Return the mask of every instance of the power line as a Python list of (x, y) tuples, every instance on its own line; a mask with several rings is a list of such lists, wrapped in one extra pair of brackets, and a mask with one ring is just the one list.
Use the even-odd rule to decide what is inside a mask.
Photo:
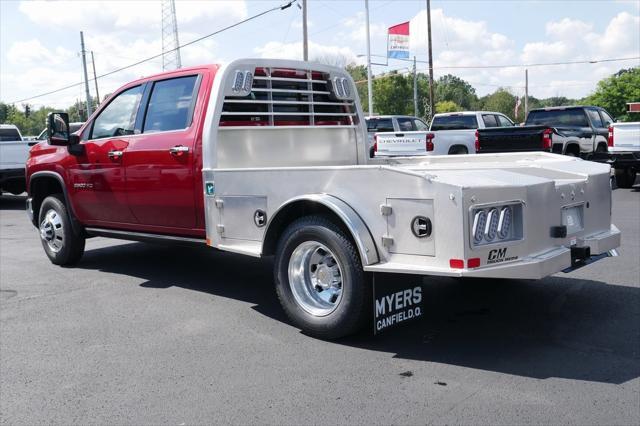
[[(507, 68), (534, 67), (547, 66), (569, 65), (578, 64), (595, 64), (605, 62), (612, 62), (634, 60), (640, 60), (640, 56), (635, 57), (615, 58), (597, 59), (576, 61), (554, 62), (543, 63), (521, 64), (484, 65), (454, 66), (434, 66), (433, 69), (484, 69)], [(392, 59), (409, 62), (413, 62), (413, 59), (394, 58)], [(417, 63), (428, 63), (428, 61), (418, 60)], [(383, 57), (387, 57), (383, 55), (372, 55), (370, 56)]]
[[(162, 57), (163, 54), (171, 52), (196, 43), (250, 21), (277, 10), (283, 10), (293, 5), (298, 0), (289, 0), (288, 2), (264, 11), (211, 33), (176, 47), (167, 51), (138, 61), (103, 74), (99, 75), (95, 79), (103, 78), (152, 60)], [(79, 82), (44, 93), (8, 103), (11, 104), (19, 103), (56, 93), (84, 84), (84, 82)]]

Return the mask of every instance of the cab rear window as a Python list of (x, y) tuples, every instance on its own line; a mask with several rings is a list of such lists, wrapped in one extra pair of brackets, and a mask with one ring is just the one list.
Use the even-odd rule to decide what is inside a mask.
[(14, 141), (21, 140), (20, 134), (17, 130), (12, 128), (7, 128), (9, 129), (0, 129), (0, 141)]
[(391, 118), (370, 118), (366, 119), (367, 129), (369, 132), (393, 132), (394, 130), (393, 123)]
[(565, 110), (535, 110), (530, 112), (528, 116), (525, 124), (528, 125), (563, 126), (590, 127), (583, 109), (567, 109)]
[(447, 116), (440, 116), (434, 117), (431, 127), (430, 131), (445, 130), (453, 130), (476, 129), (478, 128), (478, 124), (475, 115), (449, 115)]

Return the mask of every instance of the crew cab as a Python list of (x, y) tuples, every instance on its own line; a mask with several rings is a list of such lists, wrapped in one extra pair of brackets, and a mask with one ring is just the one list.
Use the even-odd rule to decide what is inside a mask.
[(261, 59), (239, 59), (228, 64), (185, 68), (126, 83), (104, 102), (76, 134), (69, 134), (66, 113), (52, 113), (48, 118), (49, 142), (35, 145), (27, 162), (28, 191), (27, 211), (40, 236), (45, 253), (55, 265), (72, 265), (81, 260), (87, 237), (102, 236), (134, 240), (191, 243), (256, 257), (273, 256), (275, 288), (285, 312), (294, 324), (315, 337), (336, 338), (356, 332), (373, 317), (372, 275), (383, 273), (496, 278), (536, 278), (582, 266), (605, 257), (620, 244), (620, 233), (611, 221), (609, 166), (546, 153), (398, 158), (369, 158), (366, 126), (354, 82), (345, 70), (313, 62)]
[(20, 131), (15, 125), (5, 124), (0, 124), (0, 193), (7, 192), (17, 195), (25, 192), (25, 165), (28, 155), (29, 147), (36, 144), (37, 142), (23, 139)]
[[(413, 128), (407, 126), (393, 131), (383, 130), (374, 133), (373, 145), (371, 151), (371, 156), (403, 156), (472, 154), (476, 153), (476, 130), (491, 127), (513, 127), (514, 123), (507, 117), (501, 113), (488, 111), (468, 111), (464, 112), (442, 113), (434, 115), (429, 130)], [(373, 129), (369, 128), (370, 135)]]
[(576, 157), (589, 158), (595, 153), (607, 153), (608, 126), (614, 121), (603, 108), (591, 106), (570, 106), (535, 109), (530, 111), (523, 126), (504, 129), (493, 128), (477, 130), (478, 153), (515, 152), (544, 151), (567, 155)]

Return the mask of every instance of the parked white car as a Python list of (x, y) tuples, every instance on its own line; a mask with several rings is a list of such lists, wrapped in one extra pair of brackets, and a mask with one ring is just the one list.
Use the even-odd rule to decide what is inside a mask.
[(28, 141), (23, 139), (19, 129), (15, 125), (3, 124), (0, 127), (0, 193), (5, 192), (9, 192), (17, 195), (25, 191), (25, 163), (28, 157), (30, 146), (34, 145), (38, 141)]
[[(429, 130), (406, 126), (404, 128), (400, 127), (401, 123), (411, 123), (410, 119), (419, 120), (414, 117), (394, 116), (375, 117), (379, 122), (377, 128), (384, 128), (373, 133), (371, 156), (401, 156), (475, 154), (477, 149), (475, 133), (477, 129), (500, 127), (511, 127), (516, 126), (509, 118), (499, 112), (483, 111), (468, 111), (436, 114), (432, 120)], [(386, 120), (394, 125), (394, 130), (388, 130), (388, 126), (379, 126)], [(371, 118), (367, 120), (369, 135), (376, 126), (370, 126)]]

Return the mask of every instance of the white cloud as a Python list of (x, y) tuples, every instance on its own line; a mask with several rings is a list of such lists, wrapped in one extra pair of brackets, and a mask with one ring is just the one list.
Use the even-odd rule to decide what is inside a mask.
[(45, 63), (54, 65), (63, 63), (74, 57), (74, 53), (61, 47), (57, 47), (54, 52), (51, 51), (42, 45), (40, 41), (36, 39), (25, 41), (20, 41), (12, 44), (7, 53), (7, 58), (11, 64), (18, 65), (28, 65), (40, 63)]
[(565, 18), (556, 22), (548, 22), (546, 25), (546, 34), (552, 37), (561, 39), (574, 38), (578, 38), (592, 31), (593, 25), (579, 20), (573, 20), (569, 18)]
[[(434, 9), (431, 14), (435, 76), (451, 73), (465, 79), (477, 87), (479, 94), (491, 93), (498, 86), (505, 86), (518, 95), (524, 92), (524, 71), (523, 67), (474, 69), (455, 68), (475, 65), (488, 66), (503, 64), (523, 64), (557, 62), (623, 57), (636, 57), (640, 55), (640, 39), (638, 32), (640, 17), (627, 12), (622, 12), (611, 18), (603, 33), (595, 32), (593, 23), (567, 18), (551, 21), (546, 24), (544, 34), (535, 36), (528, 42), (518, 48), (513, 40), (506, 35), (492, 30), (485, 21), (475, 21), (446, 16), (442, 9)], [(640, 61), (603, 63), (599, 65), (571, 65), (547, 67), (535, 67), (530, 69), (530, 92), (539, 97), (555, 96), (559, 93), (569, 97), (584, 97), (588, 89), (595, 86), (598, 80), (612, 74), (621, 68), (640, 65)], [(422, 10), (411, 19), (411, 51), (425, 54), (427, 50), (426, 11)], [(427, 67), (422, 63), (423, 70)]]
[[(161, 1), (143, 0), (122, 2), (114, 1), (39, 1), (21, 1), (19, 8), (29, 19), (38, 25), (54, 28), (65, 28), (69, 26), (89, 28), (94, 32), (111, 32), (119, 30), (126, 30), (132, 32), (147, 32), (151, 29), (161, 27)], [(222, 23), (244, 19), (247, 15), (247, 10), (245, 2), (232, 0), (222, 1), (192, 1), (176, 1), (176, 14), (178, 26), (189, 25), (193, 30), (195, 26), (213, 28)]]
[[(342, 66), (356, 61), (356, 54), (348, 47), (321, 45), (310, 41), (309, 46), (309, 56), (311, 60)], [(271, 41), (260, 47), (253, 50), (263, 58), (291, 59), (302, 60), (303, 47), (301, 42), (291, 43), (286, 43)]]
[[(82, 81), (77, 31), (84, 30), (87, 49), (95, 52), (98, 75), (161, 52), (161, 6), (158, 0), (126, 2), (64, 1), (21, 2), (18, 9), (34, 27), (26, 35), (12, 34), (4, 53), (1, 84), (3, 101), (9, 101)], [(526, 43), (517, 43), (496, 24), (446, 15), (442, 8), (432, 10), (433, 55), (436, 77), (452, 72), (475, 85), (480, 95), (492, 92), (498, 86), (511, 87), (514, 93), (523, 93), (524, 71), (521, 67), (474, 69), (454, 68), (464, 66), (550, 62), (640, 56), (640, 18), (632, 6), (628, 11), (610, 16), (608, 22), (597, 16), (592, 21), (560, 16), (539, 25), (540, 30), (527, 35)], [(181, 49), (183, 66), (225, 61), (247, 53), (265, 57), (297, 59), (302, 57), (301, 42), (286, 43), (286, 39), (271, 31), (269, 36), (255, 27), (251, 32), (238, 32), (238, 45), (229, 42), (229, 37), (215, 37)], [(366, 36), (363, 14), (358, 7), (351, 15), (332, 16), (330, 22), (318, 15), (315, 22), (320, 28), (311, 32), (310, 58), (332, 63), (365, 62), (356, 56), (365, 52)], [(601, 79), (624, 67), (639, 66), (640, 61), (632, 61), (550, 67), (529, 68), (530, 93), (539, 98), (560, 94), (570, 97), (581, 97)], [(245, 1), (176, 1), (180, 42), (187, 42), (248, 16)], [(99, 81), (102, 95), (114, 90), (123, 83), (142, 76), (160, 72), (162, 60), (158, 58)], [(411, 51), (420, 58), (426, 58), (426, 13), (423, 9), (411, 19)], [(372, 54), (384, 54), (386, 48), (387, 16), (380, 13), (371, 23)], [(32, 101), (36, 106), (40, 103), (64, 106), (83, 96), (84, 88), (80, 87)], [(283, 21), (274, 13), (271, 21), (264, 19), (264, 26), (282, 25), (282, 32), (296, 33), (295, 39), (299, 39), (299, 15), (289, 24), (290, 17)], [(390, 68), (375, 67), (376, 72), (412, 65), (391, 61)], [(426, 64), (419, 62), (419, 70), (426, 71)]]

